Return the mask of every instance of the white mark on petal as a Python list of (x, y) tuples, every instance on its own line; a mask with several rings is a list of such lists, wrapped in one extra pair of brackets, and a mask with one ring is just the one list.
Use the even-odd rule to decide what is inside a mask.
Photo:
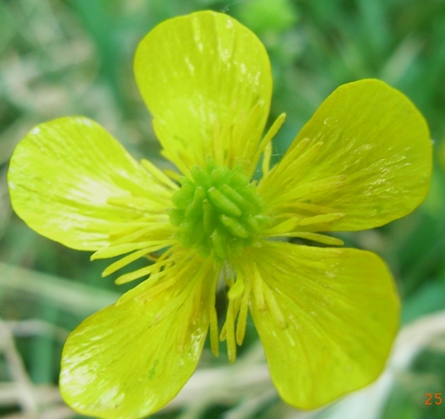
[(195, 69), (194, 65), (192, 63), (189, 58), (189, 57), (186, 56), (185, 59), (186, 64), (192, 74), (194, 73)]
[(31, 130), (31, 134), (32, 134), (36, 135), (40, 133), (41, 130), (40, 127), (36, 127)]
[(220, 54), (222, 59), (225, 61), (227, 61), (230, 57), (231, 54), (230, 53), (229, 49), (225, 48), (225, 49), (220, 50)]
[(94, 125), (93, 124), (92, 121), (86, 118), (83, 118), (79, 121), (81, 122), (85, 125), (90, 126), (90, 127)]

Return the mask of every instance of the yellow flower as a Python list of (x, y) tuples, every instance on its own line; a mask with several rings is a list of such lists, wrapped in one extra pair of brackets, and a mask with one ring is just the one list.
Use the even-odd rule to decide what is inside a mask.
[[(226, 340), (230, 362), (235, 360), (237, 346), (242, 344), (249, 311), (264, 347), (271, 375), (281, 397), (291, 405), (306, 409), (319, 407), (374, 380), (383, 369), (398, 326), (399, 302), (390, 272), (381, 259), (368, 251), (292, 244), (285, 238), (300, 238), (328, 245), (342, 245), (341, 240), (317, 232), (352, 231), (380, 226), (409, 213), (425, 198), (431, 171), (431, 147), (427, 125), (412, 103), (396, 90), (375, 79), (345, 84), (333, 92), (299, 133), (280, 162), (270, 169), (271, 140), (285, 119), (280, 116), (261, 140), (269, 110), (272, 87), (270, 64), (265, 49), (255, 35), (228, 15), (205, 11), (169, 20), (153, 29), (140, 43), (135, 60), (136, 81), (153, 118), (153, 124), (166, 156), (183, 174), (159, 170), (148, 161), (136, 162), (111, 135), (93, 121), (82, 117), (61, 118), (35, 127), (16, 148), (10, 164), (9, 184), (14, 211), (35, 231), (74, 249), (94, 250), (93, 259), (126, 255), (106, 269), (105, 276), (141, 257), (160, 254), (153, 264), (117, 278), (118, 284), (144, 277), (148, 279), (122, 296), (117, 303), (86, 319), (70, 336), (64, 348), (60, 384), (64, 400), (81, 413), (106, 418), (136, 418), (158, 411), (176, 395), (196, 368), (208, 332), (213, 353), (218, 354), (218, 339)], [(219, 278), (226, 281), (228, 305), (224, 326), (218, 331), (215, 295)], [(261, 159), (262, 180), (251, 180)]]

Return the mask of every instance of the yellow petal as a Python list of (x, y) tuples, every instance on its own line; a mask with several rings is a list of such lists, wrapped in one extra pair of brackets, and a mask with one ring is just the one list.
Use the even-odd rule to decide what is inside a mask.
[(426, 122), (412, 103), (400, 92), (377, 80), (363, 80), (341, 86), (328, 97), (298, 135), (282, 160), (260, 184), (261, 195), (277, 217), (281, 213), (292, 213), (298, 217), (304, 216), (313, 217), (317, 212), (301, 212), (301, 204), (305, 203), (332, 208), (332, 213), (344, 213), (345, 216), (329, 222), (315, 224), (305, 229), (312, 231), (343, 231), (373, 228), (408, 214), (422, 202), (428, 190), (432, 163), (432, 147)]
[[(162, 272), (155, 284), (149, 279), (123, 296), (118, 303), (99, 312), (84, 321), (68, 338), (62, 356), (62, 370), (60, 380), (61, 391), (65, 401), (77, 411), (83, 414), (109, 419), (128, 419), (144, 417), (160, 409), (176, 395), (194, 371), (201, 353), (209, 325), (209, 318), (214, 302), (216, 275), (212, 268), (212, 261), (194, 257), (185, 259), (179, 264)], [(163, 286), (168, 281), (170, 286)]]
[(261, 249), (251, 249), (252, 266), (246, 267), (239, 263), (241, 273), (252, 280), (251, 314), (263, 345), (273, 381), (281, 397), (292, 406), (307, 409), (317, 408), (347, 393), (363, 387), (373, 381), (383, 369), (397, 329), (399, 312), (399, 303), (390, 272), (379, 257), (370, 252), (352, 249), (337, 249), (310, 247), (275, 242), (270, 242)]
[(168, 219), (166, 215), (162, 215), (170, 202), (171, 189), (137, 163), (113, 137), (97, 123), (82, 117), (70, 117), (55, 120), (35, 127), (17, 146), (11, 159), (8, 176), (9, 188), (13, 207), (19, 216), (32, 228), (39, 233), (70, 247), (83, 250), (96, 250), (110, 243), (109, 235), (118, 232), (140, 229), (148, 224), (163, 226)]
[(154, 119), (154, 128), (163, 147), (165, 156), (172, 161), (186, 174), (192, 165), (205, 166), (206, 159), (209, 155), (219, 164), (225, 164), (231, 167), (238, 161), (243, 164), (247, 173), (254, 171), (256, 162), (252, 162), (268, 115), (272, 86), (270, 64), (264, 47), (253, 33), (226, 14), (205, 11), (168, 20), (162, 23), (149, 33), (141, 42), (136, 53), (134, 69), (140, 91)]

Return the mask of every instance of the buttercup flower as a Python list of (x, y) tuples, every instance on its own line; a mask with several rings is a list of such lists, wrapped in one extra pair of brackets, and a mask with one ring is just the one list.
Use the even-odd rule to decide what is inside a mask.
[[(319, 407), (374, 380), (383, 369), (398, 326), (399, 302), (390, 272), (382, 260), (370, 251), (316, 245), (342, 246), (341, 240), (319, 232), (354, 231), (383, 225), (412, 211), (425, 198), (431, 171), (431, 145), (425, 121), (408, 98), (379, 80), (364, 80), (340, 86), (324, 102), (294, 140), (282, 160), (271, 169), (271, 140), (285, 119), (282, 114), (262, 138), (270, 107), (272, 84), (270, 65), (265, 49), (253, 33), (227, 15), (206, 11), (168, 20), (153, 29), (140, 43), (135, 58), (136, 81), (153, 118), (153, 125), (167, 159), (181, 172), (159, 170), (147, 160), (136, 162), (111, 135), (98, 124), (84, 117), (66, 117), (36, 126), (19, 144), (12, 156), (8, 180), (15, 212), (35, 231), (74, 249), (94, 251), (92, 259), (123, 256), (104, 271), (105, 276), (146, 255), (155, 262), (118, 278), (118, 283), (147, 278), (111, 306), (86, 319), (69, 337), (64, 348), (60, 384), (64, 399), (78, 412), (104, 418), (138, 418), (163, 408), (178, 392), (195, 370), (208, 333), (212, 351), (218, 355), (219, 339), (226, 341), (229, 360), (234, 362), (237, 348), (243, 341), (249, 312), (262, 341), (273, 382), (282, 398), (290, 405), (306, 409)], [(218, 280), (225, 280), (228, 304), (224, 326), (218, 330), (215, 296)], [(289, 243), (288, 237), (309, 240), (316, 246)], [(262, 180), (251, 180), (260, 166)]]

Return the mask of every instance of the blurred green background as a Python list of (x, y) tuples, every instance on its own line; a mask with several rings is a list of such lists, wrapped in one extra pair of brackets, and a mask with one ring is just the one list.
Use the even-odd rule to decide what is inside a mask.
[[(37, 235), (15, 216), (10, 206), (6, 182), (8, 161), (16, 143), (36, 124), (65, 115), (85, 115), (101, 123), (136, 156), (159, 160), (159, 146), (153, 134), (150, 117), (136, 89), (132, 71), (133, 55), (138, 42), (154, 25), (167, 18), (204, 9), (221, 11), (235, 17), (255, 32), (266, 45), (272, 61), (274, 85), (271, 121), (282, 112), (287, 112), (287, 121), (274, 142), (274, 154), (279, 158), (297, 133), (326, 96), (342, 83), (369, 77), (379, 78), (404, 92), (423, 113), (430, 127), (435, 153), (435, 165), (430, 194), (424, 204), (408, 217), (376, 230), (341, 235), (347, 245), (375, 251), (387, 261), (394, 275), (403, 302), (402, 331), (384, 377), (378, 384), (325, 409), (315, 412), (300, 412), (285, 405), (278, 397), (264, 372), (265, 366), (254, 328), (249, 326), (246, 342), (235, 365), (229, 367), (225, 354), (216, 359), (205, 351), (200, 370), (192, 380), (194, 385), (156, 418), (296, 418), (347, 418), (424, 419), (445, 417), (445, 402), (435, 406), (434, 394), (440, 392), (445, 399), (445, 136), (445, 0), (247, 0), (243, 1), (185, 0), (0, 0), (0, 418), (80, 418), (62, 403), (57, 390), (60, 354), (65, 337), (82, 319), (115, 300), (127, 288), (114, 286), (113, 278), (101, 279), (101, 271), (108, 265), (107, 261), (89, 262), (89, 254), (71, 250)], [(426, 405), (426, 393), (433, 393), (432, 405)]]

